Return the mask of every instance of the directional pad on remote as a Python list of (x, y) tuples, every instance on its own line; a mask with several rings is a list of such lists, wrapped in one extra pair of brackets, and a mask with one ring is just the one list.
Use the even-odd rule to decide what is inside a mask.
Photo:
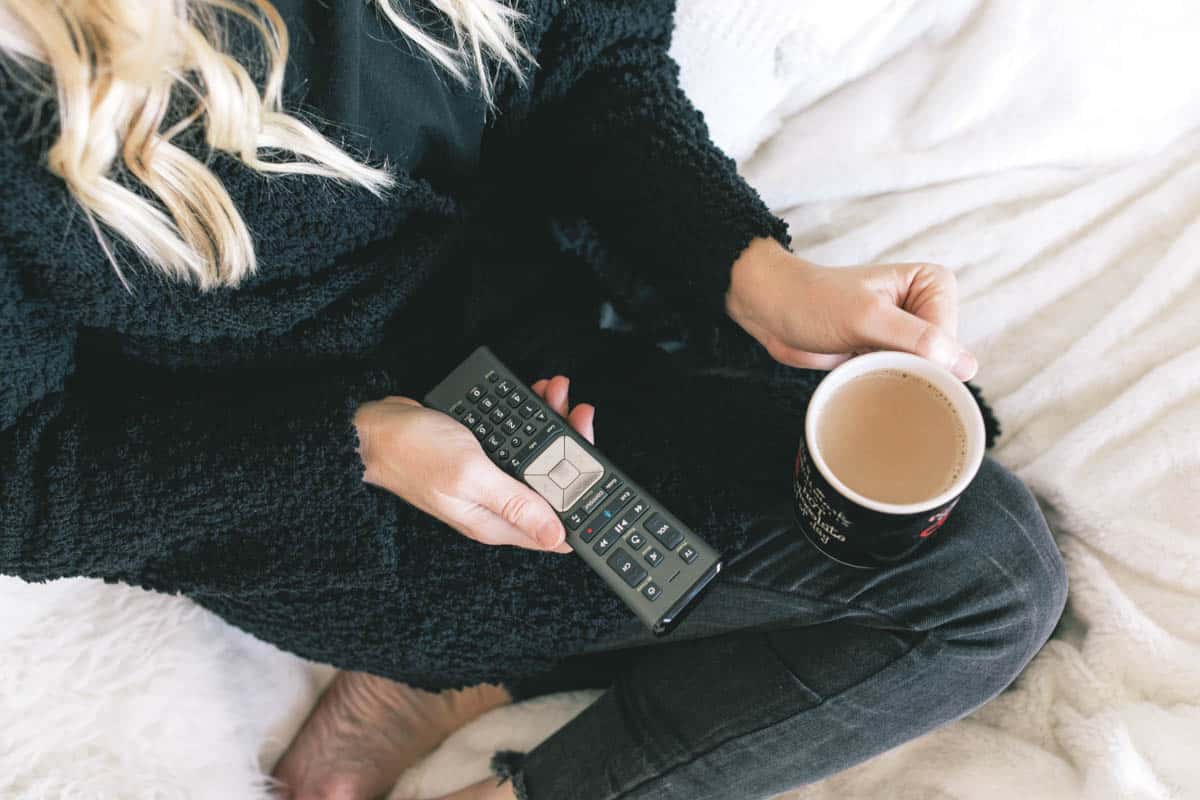
[(567, 488), (580, 475), (580, 471), (571, 462), (564, 458), (548, 473), (549, 477), (562, 488)]
[(561, 434), (547, 446), (524, 470), (523, 477), (530, 486), (547, 500), (556, 511), (562, 512), (574, 505), (590, 488), (600, 480), (604, 472), (603, 466), (576, 442), (565, 434)]

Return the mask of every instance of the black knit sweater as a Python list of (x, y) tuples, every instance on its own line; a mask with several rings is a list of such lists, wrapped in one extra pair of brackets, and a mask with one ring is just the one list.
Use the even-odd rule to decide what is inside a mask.
[[(359, 403), (391, 394), (419, 397), (473, 345), (547, 302), (592, 320), (603, 298), (643, 313), (642, 324), (672, 335), (729, 330), (722, 303), (731, 264), (754, 236), (787, 241), (786, 231), (708, 138), (702, 117), (682, 94), (668, 53), (673, 3), (530, 0), (522, 35), (539, 62), (527, 83), (502, 78), (496, 115), (481, 124), (461, 170), (404, 169), (387, 200), (308, 176), (264, 178), (217, 154), (211, 163), (252, 230), (261, 268), (238, 288), (205, 292), (160, 278), (118, 240), (113, 245), (133, 287), (125, 291), (76, 205), (44, 164), (45, 137), (29, 132), (29, 99), (17, 85), (0, 82), (0, 570), (34, 581), (82, 575), (188, 595), (250, 632), (311, 658), (438, 688), (539, 673), (562, 651), (632, 617), (578, 558), (477, 544), (363, 480), (352, 415)], [(524, 633), (487, 649), (476, 647), (483, 626), (509, 625)], [(738, 530), (705, 530), (706, 539), (725, 552), (740, 545)], [(441, 76), (448, 104), (475, 102)], [(417, 653), (397, 667), (397, 652)]]

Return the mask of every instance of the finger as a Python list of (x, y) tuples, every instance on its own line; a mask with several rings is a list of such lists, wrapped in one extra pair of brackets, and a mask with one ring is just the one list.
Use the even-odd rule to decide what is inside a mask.
[(787, 351), (773, 356), (776, 360), (785, 365), (801, 369), (807, 369), (829, 371), (849, 359), (849, 355), (816, 354), (803, 351)]
[[(579, 404), (570, 413), (565, 415), (551, 403), (547, 401), (548, 405), (561, 415), (566, 417), (569, 424), (589, 441), (594, 444), (594, 430), (593, 423), (595, 408), (589, 404)], [(530, 388), (545, 401), (547, 391), (551, 381), (546, 379), (542, 379), (532, 384)], [(567, 396), (563, 395), (564, 407), (567, 403)], [(569, 394), (569, 379), (562, 377), (568, 383), (567, 392)]]
[[(490, 546), (501, 545), (509, 545), (539, 551), (547, 550), (541, 544), (531, 539), (527, 533), (509, 523), (486, 507), (476, 504), (471, 504), (455, 519), (449, 520), (450, 526), (468, 538)], [(575, 552), (565, 539), (558, 546), (549, 549), (550, 552), (565, 554)]]
[(907, 273), (902, 279), (908, 287), (904, 294), (902, 306), (909, 312), (939, 327), (952, 338), (958, 339), (958, 297), (957, 280), (953, 272), (939, 265), (929, 264), (901, 264)]
[(545, 550), (536, 540), (531, 540), (528, 534), (510, 524), (487, 508), (479, 505), (474, 505), (459, 518), (450, 522), (451, 526), (469, 538), (491, 546), (502, 545), (510, 545), (528, 549)]
[(565, 418), (568, 412), (569, 379), (561, 375), (556, 375), (548, 382), (544, 399), (547, 405), (558, 414)]
[(851, 358), (851, 354), (823, 354), (795, 349), (774, 342), (767, 347), (769, 354), (777, 361), (788, 366), (799, 368), (821, 370), (830, 370)]
[(937, 325), (892, 305), (884, 305), (878, 311), (867, 316), (862, 336), (872, 345), (914, 353), (946, 368), (962, 380), (969, 380), (977, 371), (978, 365), (974, 357)]
[(489, 461), (484, 461), (473, 475), (469, 499), (489, 510), (505, 522), (523, 532), (528, 540), (526, 546), (548, 549), (558, 546), (565, 539), (565, 529), (550, 505), (539, 495), (526, 485), (504, 473)]
[(589, 404), (583, 403), (576, 405), (567, 417), (568, 424), (590, 443), (595, 444), (594, 427), (595, 407)]

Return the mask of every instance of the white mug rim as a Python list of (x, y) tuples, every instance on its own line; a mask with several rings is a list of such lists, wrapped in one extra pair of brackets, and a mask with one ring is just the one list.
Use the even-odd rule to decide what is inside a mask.
[[(915, 514), (940, 507), (960, 495), (974, 478), (982, 464), (985, 447), (985, 433), (982, 415), (973, 396), (964, 383), (947, 370), (922, 357), (902, 351), (877, 351), (854, 357), (838, 366), (822, 379), (810, 399), (805, 420), (805, 439), (809, 455), (824, 479), (842, 496), (861, 506), (884, 514), (897, 515)], [(832, 392), (850, 380), (866, 374), (888, 369), (909, 372), (927, 380), (948, 396), (963, 424), (967, 439), (967, 455), (964, 469), (957, 480), (944, 491), (927, 500), (908, 504), (887, 503), (864, 496), (844, 484), (827, 465), (817, 443), (816, 430), (820, 413)]]

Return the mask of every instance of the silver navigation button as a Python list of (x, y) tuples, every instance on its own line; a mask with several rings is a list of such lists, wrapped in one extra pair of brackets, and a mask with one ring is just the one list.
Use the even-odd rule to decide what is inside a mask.
[(522, 474), (527, 483), (546, 499), (556, 511), (561, 512), (569, 508), (603, 476), (603, 466), (567, 435), (563, 434), (551, 442), (526, 468)]
[(549, 477), (560, 487), (565, 488), (569, 486), (581, 473), (571, 462), (564, 458), (548, 473)]

